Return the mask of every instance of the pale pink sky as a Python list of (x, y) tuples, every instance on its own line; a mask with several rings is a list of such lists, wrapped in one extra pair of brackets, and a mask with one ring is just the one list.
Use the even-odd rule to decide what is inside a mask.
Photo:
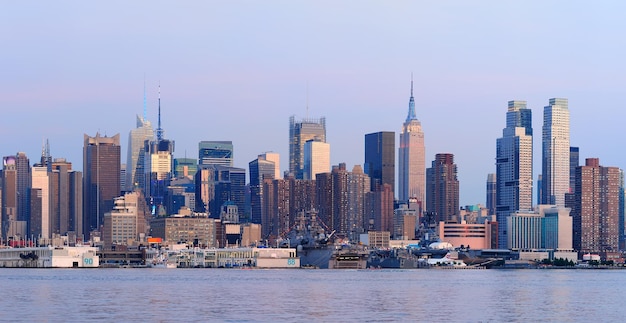
[(6, 2), (0, 10), (0, 155), (5, 156), (24, 150), (33, 162), (39, 158), (42, 139), (49, 138), (53, 157), (64, 157), (82, 169), (82, 133), (121, 134), (125, 157), (128, 132), (134, 126), (135, 114), (142, 114), (144, 74), (148, 91), (148, 118), (156, 125), (157, 83), (162, 87), (163, 126), (167, 137), (176, 140), (176, 157), (197, 157), (197, 143), (202, 140), (233, 140), (235, 147), (235, 166), (244, 167), (262, 151), (276, 151), (282, 155), (282, 169), (287, 169), (289, 115), (306, 116), (307, 97), (311, 117), (326, 116), (332, 163), (362, 164), (364, 134), (377, 131), (398, 131), (407, 114), (410, 74), (414, 72), (416, 111), (425, 131), (428, 166), (437, 152), (452, 152), (458, 165), (462, 205), (484, 203), (486, 174), (494, 171), (495, 143), (504, 126), (508, 99), (527, 100), (534, 116), (535, 152), (534, 178), (541, 172), (540, 161), (542, 109), (552, 97), (568, 97), (571, 111), (571, 144), (580, 147), (581, 157), (599, 157), (603, 165), (626, 167), (626, 156), (622, 148), (626, 62), (624, 6), (621, 2), (595, 4), (579, 1), (520, 2), (486, 1), (470, 4), (465, 1), (196, 1), (175, 3), (164, 1), (111, 1), (102, 3), (57, 1), (53, 2)]

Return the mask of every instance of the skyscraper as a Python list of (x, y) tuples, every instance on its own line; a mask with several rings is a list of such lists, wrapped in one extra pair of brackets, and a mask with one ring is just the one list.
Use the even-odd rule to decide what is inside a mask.
[(144, 118), (137, 115), (136, 128), (130, 131), (128, 141), (126, 180), (126, 185), (123, 189), (127, 191), (132, 191), (136, 188), (145, 188), (145, 178), (146, 174), (145, 167), (145, 155), (146, 157), (145, 144), (146, 141), (154, 141), (154, 133), (150, 122)]
[(619, 214), (620, 170), (616, 167), (601, 167), (598, 158), (587, 158), (584, 166), (579, 166), (576, 170), (575, 201), (571, 212), (574, 224), (574, 249), (583, 253), (615, 252), (619, 250)]
[(486, 207), (489, 211), (489, 215), (496, 215), (496, 206), (497, 194), (496, 196), (497, 189), (497, 185), (496, 174), (490, 173), (492, 174), (488, 174), (486, 185)]
[(32, 189), (38, 189), (41, 193), (41, 197), (40, 210), (32, 210), (33, 214), (38, 214), (37, 219), (32, 219), (31, 224), (34, 227), (40, 228), (39, 232), (31, 232), (34, 236), (46, 240), (51, 238), (51, 230), (55, 224), (51, 216), (50, 191), (50, 174), (46, 166), (39, 165), (32, 168)]
[(359, 165), (355, 165), (350, 173), (348, 173), (348, 193), (347, 195), (349, 208), (347, 214), (347, 230), (350, 235), (350, 239), (354, 241), (358, 240), (360, 234), (364, 232), (367, 227), (367, 223), (369, 219), (368, 213), (366, 208), (368, 196), (371, 187), (370, 182), (370, 177), (364, 173), (362, 167)]
[(70, 232), (75, 232), (78, 236), (82, 236), (82, 172), (72, 170), (72, 164), (63, 158), (55, 158), (51, 165), (50, 182), (50, 211), (51, 233), (56, 233), (64, 235)]
[(251, 217), (251, 222), (254, 223), (261, 224), (263, 217), (263, 183), (264, 179), (273, 179), (275, 172), (275, 166), (274, 162), (265, 160), (260, 156), (258, 158), (250, 162), (249, 165), (250, 183), (249, 181), (250, 193)]
[(440, 153), (435, 155), (435, 159), (432, 163), (432, 167), (426, 170), (427, 175), (426, 208), (428, 212), (434, 212), (436, 223), (441, 221), (450, 222), (458, 222), (459, 206), (459, 182), (457, 178), (457, 166), (454, 162), (454, 155), (447, 153)]
[(120, 196), (120, 135), (118, 134), (112, 137), (101, 136), (98, 132), (94, 138), (84, 134), (83, 165), (84, 174), (83, 197), (83, 233), (88, 239), (91, 231), (98, 230), (102, 224), (104, 213), (111, 211), (113, 208), (114, 198)]
[(533, 179), (532, 160), (532, 148), (533, 144), (532, 133), (532, 111), (526, 107), (526, 101), (509, 101), (506, 117), (506, 126), (503, 130), (503, 136), (497, 139), (496, 150), (496, 217), (498, 224), (498, 248), (507, 248), (507, 218), (513, 213), (520, 210), (526, 211), (532, 209), (532, 184)]
[(18, 201), (17, 178), (16, 156), (7, 156), (3, 158), (2, 185), (2, 219), (3, 239), (15, 238), (18, 235), (22, 235), (21, 228), (23, 226), (18, 223)]
[(579, 165), (580, 167), (579, 154), (579, 147), (570, 147), (570, 155), (569, 176), (569, 193), (574, 193), (575, 189), (575, 179), (576, 169)]
[(307, 141), (304, 146), (304, 179), (309, 180), (315, 179), (316, 174), (328, 172), (330, 171), (330, 144), (312, 139)]
[(289, 172), (294, 175), (296, 179), (304, 179), (304, 145), (309, 140), (315, 140), (323, 142), (326, 142), (326, 125), (325, 118), (316, 119), (306, 118), (296, 122), (294, 115), (289, 118)]
[(159, 87), (158, 110), (158, 123), (156, 131), (156, 139), (151, 141), (145, 141), (145, 165), (144, 167), (146, 179), (145, 187), (143, 187), (143, 191), (151, 209), (153, 214), (167, 214), (165, 207), (165, 197), (167, 189), (172, 178), (173, 164), (174, 141), (165, 139), (165, 132), (161, 125), (161, 109), (160, 86)]
[(28, 195), (29, 189), (31, 185), (31, 168), (30, 163), (28, 158), (24, 152), (17, 152), (16, 157), (17, 184), (18, 204), (18, 220), (27, 222), (30, 214), (29, 208)]
[(273, 162), (275, 166), (274, 173), (274, 178), (276, 179), (280, 179), (281, 177), (280, 164), (280, 157), (279, 153), (273, 152), (265, 152), (263, 153), (258, 155), (259, 158), (264, 160)]
[(424, 134), (422, 130), (421, 123), (416, 117), (414, 97), (413, 96), (413, 82), (411, 79), (411, 95), (409, 101), (409, 109), (407, 117), (404, 123), (400, 134), (399, 161), (399, 177), (398, 190), (400, 202), (408, 202), (409, 198), (416, 198), (421, 205), (425, 205), (425, 157)]
[(569, 127), (570, 123), (570, 119), (568, 107), (568, 100), (561, 98), (553, 98), (549, 100), (549, 105), (544, 107), (542, 141), (542, 204), (549, 204), (565, 207), (565, 193), (569, 193), (570, 159), (570, 131)]
[(233, 167), (233, 157), (234, 149), (232, 141), (200, 141), (198, 145), (199, 156), (198, 159), (199, 165), (218, 165), (230, 167)]
[(151, 208), (157, 212), (167, 212), (164, 209), (164, 203), (166, 191), (172, 178), (174, 143), (173, 141), (161, 138), (151, 141), (145, 141), (145, 148), (146, 156), (145, 158), (146, 186), (144, 191)]
[(365, 134), (365, 173), (369, 175), (371, 179), (371, 190), (374, 191), (379, 187), (385, 184), (389, 184), (393, 192), (395, 188), (395, 133), (387, 131)]

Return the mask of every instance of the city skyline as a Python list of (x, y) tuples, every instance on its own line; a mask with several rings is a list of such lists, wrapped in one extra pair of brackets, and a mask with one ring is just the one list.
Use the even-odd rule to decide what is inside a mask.
[[(416, 113), (425, 133), (426, 160), (431, 161), (437, 153), (454, 153), (460, 183), (461, 205), (484, 203), (486, 175), (495, 172), (495, 141), (502, 131), (502, 108), (509, 100), (525, 100), (538, 117), (548, 98), (569, 98), (571, 145), (580, 148), (580, 158), (599, 157), (606, 166), (625, 167), (626, 155), (610, 146), (626, 114), (619, 106), (626, 66), (621, 59), (626, 49), (615, 39), (625, 27), (619, 16), (624, 4), (597, 5), (592, 8), (557, 3), (515, 4), (491, 3), (476, 7), (465, 3), (379, 5), (370, 2), (338, 4), (323, 2), (290, 5), (274, 2), (242, 5), (191, 3), (189, 7), (134, 4), (111, 26), (109, 17), (120, 11), (116, 6), (94, 10), (89, 3), (63, 8), (50, 4), (10, 4), (0, 13), (2, 30), (13, 31), (0, 35), (8, 50), (0, 54), (6, 70), (0, 78), (0, 101), (4, 114), (0, 129), (0, 153), (6, 157), (22, 150), (34, 161), (39, 155), (42, 139), (49, 138), (52, 157), (64, 157), (81, 171), (82, 133), (122, 134), (122, 161), (126, 161), (126, 137), (144, 106), (143, 83), (147, 83), (147, 119), (156, 125), (157, 85), (161, 82), (162, 122), (167, 137), (177, 142), (175, 157), (195, 157), (199, 141), (233, 140), (236, 167), (244, 168), (261, 153), (273, 150), (281, 155), (282, 172), (288, 164), (287, 117), (327, 117), (327, 141), (331, 146), (331, 164), (363, 165), (363, 135), (376, 131), (394, 131), (397, 138), (406, 115), (407, 85), (414, 72)], [(535, 117), (534, 186), (541, 169), (539, 134), (542, 120)], [(524, 19), (510, 23), (511, 12)], [(159, 24), (166, 16), (173, 23)]]

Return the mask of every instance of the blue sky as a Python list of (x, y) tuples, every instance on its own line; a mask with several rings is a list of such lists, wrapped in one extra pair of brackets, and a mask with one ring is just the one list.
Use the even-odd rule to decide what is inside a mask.
[(437, 152), (452, 152), (458, 165), (462, 205), (484, 203), (486, 173), (494, 172), (495, 143), (504, 126), (508, 100), (526, 100), (533, 111), (535, 154), (534, 178), (540, 173), (542, 112), (550, 97), (568, 97), (571, 116), (571, 144), (580, 147), (581, 157), (599, 157), (602, 165), (626, 167), (626, 158), (621, 140), (624, 111), (622, 100), (626, 87), (626, 46), (623, 40), (626, 24), (622, 16), (626, 5), (618, 1), (589, 4), (581, 1), (480, 2), (454, 1), (193, 1), (172, 3), (167, 1), (112, 1), (99, 3), (70, 1), (52, 2), (5, 2), (0, 9), (0, 155), (6, 156), (24, 150), (34, 162), (40, 156), (42, 138), (49, 138), (53, 157), (65, 157), (81, 170), (83, 133), (121, 134), (124, 159), (129, 129), (134, 127), (135, 115), (143, 113), (144, 74), (147, 87), (148, 118), (156, 125), (157, 87), (161, 83), (163, 127), (167, 137), (176, 141), (175, 157), (197, 157), (197, 143), (202, 140), (233, 140), (235, 147), (235, 166), (244, 167), (262, 151), (276, 151), (282, 155), (281, 169), (288, 169), (288, 116), (305, 117), (308, 97), (309, 117), (326, 116), (332, 164), (346, 162), (349, 168), (362, 163), (364, 134), (379, 131), (399, 131), (407, 113), (411, 72), (414, 76), (416, 111), (425, 132), (428, 166)]

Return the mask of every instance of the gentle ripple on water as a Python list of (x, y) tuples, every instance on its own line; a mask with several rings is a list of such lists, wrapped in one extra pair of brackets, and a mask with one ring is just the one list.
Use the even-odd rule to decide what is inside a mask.
[(91, 320), (113, 322), (233, 321), (326, 322), (364, 321), (377, 322), (415, 321), (428, 322), (456, 322), (603, 321), (620, 321), (626, 313), (625, 300), (626, 293), (621, 288), (626, 282), (626, 271), (617, 270), (314, 270), (141, 269), (1, 269), (0, 274), (0, 290), (2, 294), (0, 321), (55, 322), (82, 322)]

